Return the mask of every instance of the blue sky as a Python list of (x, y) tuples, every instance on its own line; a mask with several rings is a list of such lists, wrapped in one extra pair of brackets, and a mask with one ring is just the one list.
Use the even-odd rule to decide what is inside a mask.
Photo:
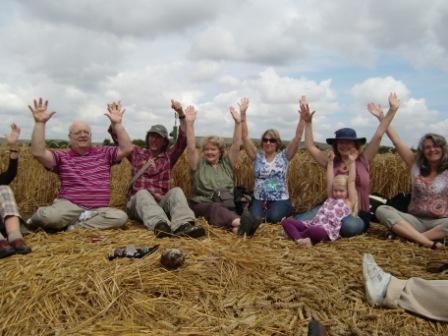
[[(15, 121), (22, 127), (22, 138), (29, 138), (34, 123), (26, 106), (36, 97), (46, 97), (56, 114), (47, 124), (47, 138), (66, 138), (69, 125), (75, 120), (83, 119), (91, 124), (96, 141), (106, 138), (107, 120), (103, 114), (107, 102), (120, 99), (127, 110), (124, 122), (132, 138), (142, 138), (151, 124), (161, 123), (171, 128), (174, 121), (169, 105), (171, 98), (178, 99), (185, 105), (193, 104), (198, 108), (197, 134), (231, 136), (233, 124), (228, 111), (229, 105), (236, 105), (241, 97), (250, 97), (249, 118), (250, 135), (258, 138), (266, 128), (276, 127), (284, 139), (292, 138), (298, 119), (298, 100), (301, 95), (307, 95), (313, 109), (317, 111), (314, 124), (315, 140), (323, 141), (341, 127), (354, 127), (360, 136), (371, 137), (378, 122), (366, 111), (366, 104), (371, 101), (381, 103), (387, 111), (388, 92), (395, 91), (401, 97), (401, 107), (392, 125), (408, 144), (414, 146), (426, 131), (448, 135), (448, 110), (446, 101), (448, 60), (448, 2), (440, 0), (353, 1), (233, 0), (221, 1), (185, 0), (181, 1), (143, 0), (124, 1), (116, 0), (7, 0), (0, 3), (0, 102), (1, 132), (6, 133), (10, 122)], [(382, 143), (390, 144), (386, 137)]]

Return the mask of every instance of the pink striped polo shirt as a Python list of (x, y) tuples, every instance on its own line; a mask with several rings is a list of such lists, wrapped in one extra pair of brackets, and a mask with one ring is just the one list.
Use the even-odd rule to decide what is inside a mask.
[(51, 151), (57, 165), (51, 170), (58, 174), (61, 182), (61, 187), (57, 198), (68, 200), (84, 209), (91, 209), (109, 206), (110, 196), (110, 170), (112, 165), (119, 163), (117, 160), (118, 147), (114, 146), (102, 146), (100, 147), (92, 147), (88, 153), (80, 155), (71, 149), (67, 151), (61, 150)]

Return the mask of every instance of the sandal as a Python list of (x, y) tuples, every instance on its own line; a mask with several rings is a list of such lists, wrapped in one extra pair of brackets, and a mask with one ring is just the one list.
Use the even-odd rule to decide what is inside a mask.
[(438, 261), (431, 261), (427, 263), (426, 270), (431, 273), (439, 273), (444, 271), (448, 269), (448, 262)]

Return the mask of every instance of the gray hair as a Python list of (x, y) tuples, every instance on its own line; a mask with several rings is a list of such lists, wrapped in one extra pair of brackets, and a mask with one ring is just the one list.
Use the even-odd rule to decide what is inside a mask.
[(424, 150), (423, 146), (425, 140), (432, 140), (435, 145), (441, 148), (442, 152), (441, 160), (437, 169), (437, 173), (440, 174), (448, 168), (448, 147), (446, 139), (442, 136), (434, 133), (427, 133), (420, 139), (417, 150), (416, 159), (416, 163), (420, 170), (420, 174), (424, 176), (429, 175), (430, 171), (429, 163), (424, 155)]

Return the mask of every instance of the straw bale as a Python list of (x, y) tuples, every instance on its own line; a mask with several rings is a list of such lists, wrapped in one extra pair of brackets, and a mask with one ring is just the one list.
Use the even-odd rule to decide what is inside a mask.
[[(125, 230), (63, 232), (51, 235), (41, 232), (27, 236), (27, 240), (33, 248), (33, 253), (26, 256), (13, 256), (2, 260), (2, 276), (0, 294), (0, 329), (6, 335), (304, 335), (309, 318), (317, 318), (330, 328), (331, 335), (447, 335), (448, 325), (429, 321), (409, 314), (399, 309), (382, 309), (370, 307), (364, 297), (361, 265), (362, 253), (373, 253), (380, 265), (401, 279), (416, 276), (435, 279), (446, 279), (446, 274), (429, 274), (425, 272), (426, 262), (432, 258), (447, 258), (446, 253), (422, 248), (408, 242), (382, 240), (383, 229), (377, 224), (365, 235), (330, 243), (322, 243), (311, 249), (298, 248), (292, 241), (285, 239), (279, 225), (263, 224), (253, 239), (236, 238), (230, 233), (211, 227), (204, 220), (198, 219), (208, 230), (208, 236), (200, 240), (167, 238), (158, 239), (140, 225), (131, 222)], [(132, 243), (138, 246), (161, 244), (159, 251), (141, 259), (116, 259), (108, 262), (106, 255), (116, 247)], [(186, 263), (177, 270), (168, 271), (159, 265), (160, 251), (166, 248), (180, 248), (186, 256)], [(104, 239), (96, 244), (90, 238), (98, 234)]]

